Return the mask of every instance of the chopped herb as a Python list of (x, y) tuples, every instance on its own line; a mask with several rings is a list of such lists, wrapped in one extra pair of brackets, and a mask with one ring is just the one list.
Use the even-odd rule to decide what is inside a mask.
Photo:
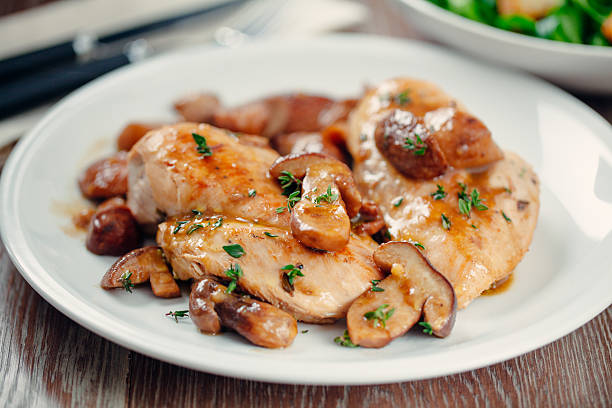
[(478, 227), (473, 224), (471, 224), (471, 227), (475, 229), (478, 229)]
[(279, 236), (277, 235), (276, 235), (266, 231), (265, 233), (264, 231), (264, 235), (269, 236), (267, 237), (271, 237), (274, 238)]
[(482, 203), (480, 198), (479, 193), (476, 188), (474, 188), (471, 194), (472, 206), (480, 211), (483, 211), (489, 209), (486, 205)]
[(206, 157), (207, 156), (211, 156), (212, 152), (210, 148), (207, 144), (206, 138), (196, 133), (192, 133), (192, 136), (194, 140), (197, 145), (197, 152), (201, 154)]
[(195, 209), (193, 209), (191, 210), (192, 214), (192, 215), (197, 216), (202, 215), (202, 214), (199, 210)]
[(469, 217), (472, 207), (482, 211), (489, 209), (482, 201), (476, 188), (473, 189), (471, 195), (467, 195), (467, 186), (463, 183), (458, 183), (462, 190), (458, 194), (458, 199), (459, 209), (461, 213)]
[(301, 333), (304, 334), (309, 332), (309, 331), (307, 328), (306, 330), (302, 330)]
[(351, 340), (349, 335), (348, 330), (345, 330), (342, 336), (339, 336), (334, 339), (334, 342), (344, 347), (353, 348), (359, 347), (358, 345), (354, 344)]
[(328, 185), (326, 193), (320, 195), (315, 198), (314, 201), (315, 204), (319, 204), (323, 201), (324, 201), (331, 204), (337, 200), (339, 196), (337, 193), (332, 193), (331, 185)]
[(506, 187), (505, 186), (504, 190), (509, 193), (510, 193), (511, 195), (512, 191), (510, 188)]
[(423, 327), (423, 333), (430, 335), (434, 334), (433, 333), (433, 329), (431, 325), (429, 323), (425, 322), (419, 322), (418, 324)]
[(289, 196), (296, 191), (300, 191), (300, 187), (302, 183), (302, 181), (296, 178), (291, 172), (287, 171), (282, 171), (280, 176), (278, 178), (279, 181), (283, 190), (283, 195)]
[(404, 141), (404, 148), (413, 151), (414, 155), (418, 156), (422, 156), (426, 153), (427, 145), (423, 141), (420, 136), (420, 135), (415, 133), (415, 137), (416, 141), (413, 141), (410, 137), (406, 137)]
[(187, 231), (187, 235), (190, 235), (196, 231), (204, 227), (202, 224), (193, 224)]
[(411, 90), (405, 90), (399, 94), (395, 96), (395, 102), (399, 105), (403, 105), (411, 102), (411, 98), (408, 96), (410, 91)]
[(375, 292), (383, 292), (384, 290), (384, 289), (377, 286), (380, 282), (382, 280), (371, 280), (372, 287), (371, 285), (370, 291)]
[(451, 223), (448, 217), (443, 213), (441, 214), (442, 224), (442, 225), (445, 230), (449, 230), (451, 226)]
[(386, 328), (386, 321), (394, 314), (395, 308), (388, 311), (383, 310), (389, 307), (388, 303), (383, 305), (379, 306), (376, 310), (365, 313), (364, 316), (367, 320), (374, 320), (374, 326), (378, 328), (381, 324), (383, 328)]
[(169, 316), (174, 318), (177, 324), (178, 324), (178, 318), (181, 318), (188, 317), (189, 310), (181, 310), (179, 311), (169, 311), (169, 312), (165, 314), (165, 316)]
[(391, 240), (392, 238), (389, 230), (388, 229), (385, 229), (384, 233), (383, 231), (383, 237), (388, 240)]
[(234, 258), (239, 258), (245, 254), (245, 252), (241, 245), (237, 244), (231, 244), (222, 247), (224, 251)]
[(296, 203), (300, 201), (301, 199), (299, 190), (296, 190), (288, 196), (287, 201), (287, 209), (291, 212)]
[(501, 213), (504, 218), (508, 223), (512, 223), (512, 220), (507, 216), (503, 210), (502, 209)]
[(425, 246), (422, 243), (418, 242), (414, 241), (416, 242), (412, 242), (412, 244), (416, 247), (421, 248), (419, 249), (425, 250)]
[(228, 269), (224, 271), (225, 273), (231, 280), (226, 289), (225, 293), (232, 293), (236, 288), (238, 279), (243, 276), (243, 272), (239, 264), (234, 264)]
[(188, 221), (178, 221), (177, 220), (176, 225), (172, 233), (176, 235), (184, 224), (188, 223)]
[(282, 271), (286, 271), (283, 274), (283, 287), (287, 292), (292, 293), (294, 290), (294, 281), (297, 276), (303, 277), (304, 275), (301, 270), (304, 266), (300, 264), (295, 265), (289, 264), (282, 267), (281, 268)]
[(222, 225), (223, 221), (223, 217), (219, 218), (212, 224), (212, 230), (214, 230), (218, 228)]
[(360, 136), (360, 141), (362, 141), (362, 142), (367, 140), (367, 135), (365, 133), (361, 133)]
[(404, 199), (403, 197), (399, 199), (394, 203), (393, 204), (394, 207), (399, 207), (402, 203)]
[(255, 197), (257, 192), (256, 191), (255, 189), (249, 189), (248, 192), (248, 196), (251, 197)]
[(519, 174), (519, 177), (523, 178), (526, 172), (526, 168), (521, 168), (521, 170)]
[(276, 213), (281, 214), (279, 213), (283, 213), (286, 209), (286, 207), (282, 206), (284, 207), (280, 207), (276, 208)]
[(120, 280), (125, 291), (132, 293), (132, 288), (134, 288), (134, 286), (130, 279), (132, 275), (132, 272), (128, 271), (126, 271), (120, 276)]
[(437, 188), (436, 192), (432, 193), (431, 195), (434, 199), (435, 200), (440, 200), (445, 198), (447, 194), (446, 193), (443, 186), (439, 184), (436, 184)]

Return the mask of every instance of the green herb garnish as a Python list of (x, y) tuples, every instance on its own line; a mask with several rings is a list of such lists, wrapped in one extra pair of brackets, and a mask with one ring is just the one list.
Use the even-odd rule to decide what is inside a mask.
[(231, 244), (222, 247), (224, 251), (234, 258), (239, 258), (245, 254), (245, 252), (241, 245), (237, 244)]
[(202, 224), (193, 224), (187, 231), (187, 235), (190, 235), (196, 231), (204, 227)]
[(279, 181), (283, 190), (283, 195), (289, 196), (296, 191), (300, 192), (301, 188), (302, 181), (296, 178), (291, 172), (287, 171), (282, 171), (280, 176), (278, 178)]
[(371, 280), (372, 287), (371, 285), (370, 291), (375, 292), (383, 292), (384, 290), (384, 289), (377, 286), (381, 281), (382, 280)]
[(218, 228), (222, 225), (223, 221), (223, 219), (224, 218), (220, 217), (212, 224), (212, 226), (211, 230), (214, 230)]
[(265, 235), (272, 238), (278, 237), (278, 235), (276, 235), (266, 231), (265, 233), (264, 231), (264, 235)]
[(442, 225), (445, 230), (449, 230), (451, 226), (451, 223), (448, 217), (443, 213), (441, 215)]
[(364, 316), (367, 320), (374, 320), (374, 326), (377, 327), (381, 326), (386, 329), (386, 321), (394, 314), (395, 308), (388, 311), (384, 310), (390, 306), (388, 304), (384, 304), (380, 306), (375, 310), (365, 313)]
[(419, 248), (423, 250), (425, 250), (425, 246), (422, 243), (414, 241), (415, 242), (411, 242), (414, 246)]
[(126, 271), (120, 276), (120, 280), (125, 291), (130, 292), (128, 293), (133, 293), (131, 289), (135, 287), (131, 281), (132, 272), (128, 271)]
[(251, 197), (255, 197), (257, 192), (256, 191), (255, 189), (249, 189), (248, 192), (248, 196)]
[(228, 269), (224, 271), (225, 273), (231, 280), (226, 289), (225, 293), (232, 293), (236, 288), (238, 279), (243, 276), (243, 272), (239, 264), (234, 264)]
[(446, 193), (443, 186), (439, 184), (436, 184), (437, 188), (436, 192), (432, 193), (431, 195), (434, 199), (435, 200), (440, 200), (445, 198), (447, 194)]
[(188, 317), (189, 310), (181, 310), (179, 311), (169, 311), (169, 312), (165, 314), (165, 316), (169, 316), (175, 319), (175, 320), (178, 325), (178, 318), (181, 318)]
[(395, 96), (395, 102), (399, 105), (404, 105), (411, 102), (411, 97), (410, 99), (409, 94), (410, 90), (405, 90), (399, 94)]
[(304, 266), (300, 264), (295, 265), (289, 264), (281, 267), (281, 271), (284, 271), (283, 276), (283, 287), (287, 292), (292, 293), (294, 290), (294, 282), (297, 276), (303, 277), (304, 275), (301, 270)]
[(339, 336), (334, 339), (334, 342), (344, 347), (353, 348), (359, 347), (358, 345), (354, 344), (351, 340), (349, 335), (348, 330), (345, 330), (342, 336)]
[(419, 322), (418, 324), (424, 328), (423, 331), (423, 333), (430, 335), (434, 334), (433, 333), (433, 329), (431, 325), (429, 323), (425, 322)]
[(277, 214), (283, 213), (287, 208), (283, 206), (284, 207), (279, 207), (275, 209), (277, 210), (275, 210)]
[(467, 186), (463, 183), (460, 182), (458, 183), (462, 190), (458, 194), (458, 199), (459, 209), (461, 213), (469, 217), (472, 208), (475, 208), (481, 211), (487, 210), (489, 208), (484, 204), (483, 204), (481, 199), (479, 193), (476, 188), (473, 189), (471, 195), (467, 195)]
[(201, 154), (206, 157), (207, 156), (212, 156), (212, 152), (210, 148), (207, 144), (206, 138), (196, 133), (192, 133), (192, 136), (194, 140), (197, 145), (197, 152)]
[(404, 199), (403, 197), (399, 199), (394, 203), (393, 204), (394, 207), (399, 207), (402, 203)]
[(501, 213), (504, 218), (508, 223), (512, 223), (512, 220), (507, 216), (503, 210), (502, 209)]
[(199, 216), (203, 214), (198, 210), (196, 209), (192, 209), (191, 211), (193, 216)]
[(309, 332), (309, 331), (307, 328), (306, 330), (302, 330), (301, 333), (304, 334)]
[(408, 150), (412, 150), (415, 156), (422, 156), (426, 153), (427, 145), (423, 141), (420, 136), (420, 135), (415, 133), (415, 142), (409, 137), (405, 138), (403, 147)]
[(177, 220), (176, 225), (172, 233), (176, 235), (184, 224), (188, 223), (188, 221), (178, 221)]
[(331, 185), (328, 185), (327, 190), (325, 193), (320, 195), (315, 198), (313, 202), (316, 204), (320, 204), (323, 200), (324, 201), (331, 204), (337, 200), (339, 196), (337, 193), (332, 193)]

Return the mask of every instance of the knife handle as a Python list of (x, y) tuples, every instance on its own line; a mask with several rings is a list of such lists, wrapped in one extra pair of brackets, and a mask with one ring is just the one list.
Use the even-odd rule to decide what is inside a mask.
[(50, 98), (67, 93), (96, 78), (119, 67), (129, 64), (131, 60), (124, 54), (80, 64), (73, 64), (38, 73), (0, 86), (0, 118), (5, 117), (34, 106)]
[(71, 42), (66, 42), (42, 50), (38, 50), (16, 56), (6, 59), (0, 61), (0, 83), (7, 82), (32, 71), (41, 69), (52, 64), (57, 64), (76, 59), (76, 53)]

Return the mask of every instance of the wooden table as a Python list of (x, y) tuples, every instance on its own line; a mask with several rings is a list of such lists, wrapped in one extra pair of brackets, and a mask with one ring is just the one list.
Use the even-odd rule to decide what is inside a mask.
[[(563, 407), (612, 406), (612, 307), (576, 331), (555, 342), (535, 351), (503, 363), (465, 373), (432, 380), (373, 386), (303, 386), (281, 385), (239, 380), (202, 373), (178, 367), (149, 358), (110, 342), (77, 325), (48, 304), (26, 283), (9, 260), (4, 247), (0, 244), (0, 406), (110, 406), (165, 407), (169, 406), (260, 407), (333, 407), (356, 406), (392, 407), (409, 406), (548, 406)], [(396, 36), (414, 35), (387, 7), (377, 7), (370, 20), (361, 30)], [(612, 98), (578, 96), (612, 122)], [(0, 13), (7, 13), (6, 5), (14, 5), (13, 9), (40, 1), (8, 1)]]

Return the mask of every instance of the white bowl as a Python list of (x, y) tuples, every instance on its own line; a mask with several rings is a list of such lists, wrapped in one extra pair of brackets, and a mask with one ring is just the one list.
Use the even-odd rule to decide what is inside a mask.
[(499, 63), (526, 70), (567, 88), (575, 90), (601, 94), (612, 94), (612, 47), (608, 47), (574, 44), (536, 38), (503, 30), (470, 20), (450, 12), (424, 0), (393, 0), (408, 21), (425, 36), (457, 48), (466, 52), (493, 62)]

